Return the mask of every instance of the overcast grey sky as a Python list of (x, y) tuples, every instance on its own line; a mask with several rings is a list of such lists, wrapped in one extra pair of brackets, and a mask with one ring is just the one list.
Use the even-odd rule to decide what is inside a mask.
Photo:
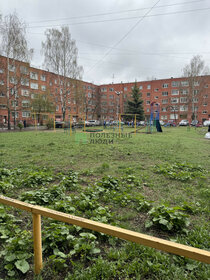
[(199, 54), (205, 60), (206, 65), (210, 66), (210, 0), (149, 0), (145, 1), (140, 0), (43, 0), (0, 0), (0, 13), (4, 16), (15, 11), (18, 15), (27, 25), (27, 37), (30, 47), (34, 48), (34, 56), (31, 64), (42, 69), (43, 58), (40, 54), (41, 42), (45, 40), (44, 32), (47, 28), (58, 27), (62, 25), (68, 25), (72, 36), (76, 41), (79, 52), (79, 63), (84, 69), (83, 80), (99, 84), (115, 82), (129, 82), (145, 80), (149, 78), (162, 78), (177, 77), (182, 75), (182, 69), (190, 60), (193, 56)]

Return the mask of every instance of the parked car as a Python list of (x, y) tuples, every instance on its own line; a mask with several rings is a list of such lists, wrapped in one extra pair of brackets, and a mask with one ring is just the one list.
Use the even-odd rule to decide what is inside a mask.
[(89, 120), (88, 122), (89, 126), (99, 126), (100, 125), (100, 121), (96, 120)]
[(197, 120), (192, 120), (191, 125), (192, 126), (198, 127), (199, 125), (199, 121)]
[(206, 120), (203, 122), (203, 126), (209, 126), (210, 124), (210, 120)]
[(189, 121), (187, 120), (182, 120), (179, 122), (179, 126), (188, 126), (189, 125)]
[(58, 128), (63, 128), (64, 124), (64, 121), (55, 121), (55, 127)]

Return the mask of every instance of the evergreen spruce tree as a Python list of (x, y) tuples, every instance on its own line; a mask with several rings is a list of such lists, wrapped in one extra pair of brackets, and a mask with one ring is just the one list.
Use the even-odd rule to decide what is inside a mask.
[(144, 116), (143, 101), (141, 98), (141, 93), (137, 85), (137, 83), (136, 82), (132, 90), (131, 95), (132, 93), (131, 100), (128, 100), (127, 104), (126, 113), (127, 114), (133, 114), (133, 116), (125, 116), (126, 120), (133, 119), (135, 114), (136, 114), (136, 119), (139, 121), (144, 120)]

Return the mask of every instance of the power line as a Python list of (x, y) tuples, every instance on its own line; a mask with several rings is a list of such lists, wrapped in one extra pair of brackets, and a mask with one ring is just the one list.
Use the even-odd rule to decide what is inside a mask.
[[(146, 8), (142, 8), (126, 10), (115, 12), (111, 12), (103, 13), (93, 14), (81, 16), (77, 16), (65, 18), (56, 19), (52, 19), (37, 21), (29, 22), (29, 24), (37, 23), (48, 22), (59, 21), (75, 19), (88, 18), (100, 16), (112, 15), (116, 14), (125, 13), (135, 12), (137, 11), (150, 9), (152, 7), (144, 7)], [(205, 0), (197, 0), (195, 1), (190, 1), (179, 3), (169, 4), (165, 5), (161, 5), (154, 7), (154, 9), (157, 8), (169, 7), (173, 6), (189, 4), (201, 2), (207, 1)]]
[(128, 17), (118, 18), (112, 19), (98, 20), (90, 21), (86, 21), (71, 23), (61, 24), (49, 25), (31, 26), (25, 27), (29, 29), (34, 28), (43, 28), (56, 27), (60, 27), (64, 25), (66, 26), (75, 25), (89, 24), (96, 23), (100, 23), (117, 21), (121, 21), (139, 18), (143, 19), (149, 17), (154, 17), (167, 15), (184, 14), (193, 12), (198, 11), (206, 11), (210, 9), (210, 7), (205, 7), (207, 8), (202, 8), (189, 10), (172, 12), (166, 13), (162, 13), (158, 14), (138, 16)]
[(114, 48), (115, 48), (130, 34), (136, 27), (139, 23), (143, 21), (144, 17), (145, 17), (152, 11), (152, 9), (161, 1), (159, 0), (150, 8), (150, 10), (146, 12), (143, 18), (140, 18), (125, 34), (121, 39), (114, 44), (112, 48), (108, 50), (102, 58), (87, 71), (87, 73), (88, 73), (94, 69), (98, 64), (102, 62), (105, 57), (109, 55), (109, 54), (113, 49)]

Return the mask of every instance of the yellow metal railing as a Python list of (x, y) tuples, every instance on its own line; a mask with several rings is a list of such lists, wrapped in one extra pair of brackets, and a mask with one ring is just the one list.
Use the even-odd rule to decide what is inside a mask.
[(33, 219), (33, 230), (34, 252), (34, 258), (35, 274), (39, 274), (42, 268), (42, 252), (41, 229), (41, 216), (48, 217), (60, 221), (75, 225), (92, 230), (103, 233), (133, 242), (167, 252), (178, 255), (193, 259), (199, 261), (210, 264), (210, 252), (208, 251), (188, 246), (158, 238), (136, 232), (105, 224), (87, 219), (53, 210), (39, 206), (34, 205), (0, 195), (0, 203), (20, 209), (27, 211), (32, 213)]

